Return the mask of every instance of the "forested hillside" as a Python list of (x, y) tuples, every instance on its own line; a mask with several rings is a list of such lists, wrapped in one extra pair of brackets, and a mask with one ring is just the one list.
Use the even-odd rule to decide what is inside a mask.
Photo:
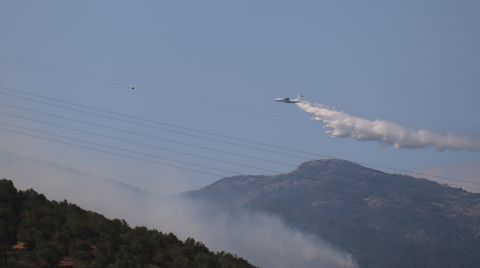
[(222, 179), (202, 189), (186, 194), (195, 200), (203, 200), (212, 205), (221, 206), (229, 211), (237, 209), (249, 209), (279, 216), (292, 227), (303, 232), (316, 234), (338, 248), (351, 253), (361, 268), (402, 268), (411, 267), (434, 268), (480, 268), (480, 194), (472, 193), (424, 179), (404, 175), (390, 174), (361, 166), (351, 162), (335, 159), (305, 162), (292, 172), (275, 176), (239, 176)]
[(123, 267), (127, 268), (138, 267), (254, 267), (245, 260), (224, 252), (214, 253), (208, 250), (202, 243), (190, 238), (183, 242), (171, 233), (167, 234), (142, 227), (131, 228), (124, 220), (110, 220), (96, 213), (84, 210), (66, 201), (58, 202), (47, 200), (44, 195), (39, 194), (32, 190), (22, 191), (17, 191), (11, 181), (3, 179), (0, 183), (0, 267)]

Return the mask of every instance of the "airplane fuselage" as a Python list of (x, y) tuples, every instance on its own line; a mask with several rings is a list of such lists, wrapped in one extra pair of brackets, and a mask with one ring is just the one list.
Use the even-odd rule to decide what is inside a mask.
[(291, 100), (288, 98), (278, 98), (274, 100), (278, 102), (289, 103), (297, 103), (300, 101), (296, 100)]
[(298, 103), (302, 101), (303, 96), (301, 95), (293, 99), (291, 99), (288, 97), (279, 98), (273, 99), (277, 102), (290, 103), (294, 104), (292, 103)]

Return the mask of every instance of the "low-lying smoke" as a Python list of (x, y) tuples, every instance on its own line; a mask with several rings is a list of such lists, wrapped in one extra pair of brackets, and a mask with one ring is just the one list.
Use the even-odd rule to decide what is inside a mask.
[(122, 218), (132, 225), (140, 225), (166, 232), (172, 232), (182, 239), (191, 237), (206, 244), (211, 250), (231, 252), (246, 259), (251, 263), (260, 267), (274, 267), (278, 268), (297, 267), (313, 268), (318, 267), (341, 268), (353, 268), (358, 267), (350, 254), (339, 251), (315, 236), (293, 230), (277, 217), (250, 211), (225, 212), (186, 198), (162, 198), (154, 194), (129, 186), (98, 178), (90, 174), (47, 162), (0, 152), (0, 176), (12, 179), (17, 188), (23, 189), (32, 188), (52, 199), (59, 200), (65, 199), (86, 209), (95, 211), (112, 218)]
[(405, 148), (414, 149), (432, 146), (440, 151), (448, 149), (453, 150), (480, 151), (480, 139), (473, 139), (457, 136), (450, 134), (441, 134), (425, 129), (417, 129), (407, 128), (392, 122), (380, 120), (369, 120), (359, 117), (319, 104), (310, 103), (307, 100), (296, 104), (302, 110), (312, 115), (313, 120), (321, 121), (327, 129), (326, 133), (332, 137), (339, 138), (350, 137), (362, 141), (377, 141), (386, 146), (392, 145), (396, 148)]

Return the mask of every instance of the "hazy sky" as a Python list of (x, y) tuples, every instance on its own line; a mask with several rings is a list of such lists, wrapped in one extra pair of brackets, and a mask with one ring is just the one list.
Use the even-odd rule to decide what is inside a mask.
[[(0, 9), (0, 85), (117, 112), (259, 142), (279, 145), (320, 154), (403, 169), (432, 172), (451, 167), (469, 166), (469, 171), (447, 176), (477, 181), (480, 163), (480, 152), (397, 149), (372, 142), (333, 138), (325, 134), (321, 124), (309, 121), (309, 116), (294, 106), (272, 102), (275, 97), (302, 94), (311, 102), (322, 103), (360, 117), (392, 121), (411, 128), (423, 128), (477, 138), (480, 134), (479, 114), (480, 86), (480, 22), (478, 1), (431, 1), (135, 1), (1, 1)], [(281, 172), (290, 170), (305, 159), (255, 150), (93, 116), (29, 101), (2, 94), (0, 102), (97, 124), (93, 126), (0, 105), (0, 111), (133, 141), (136, 145), (33, 122), (0, 113), (3, 128), (5, 122), (136, 151), (242, 173), (255, 174), (274, 173), (246, 167), (248, 165)], [(219, 178), (54, 143), (0, 130), (0, 151), (46, 160), (115, 179), (153, 192), (168, 193), (200, 187)], [(215, 149), (211, 151), (101, 128), (97, 125), (104, 125)], [(138, 143), (156, 146), (236, 163), (242, 166), (149, 148)], [(154, 161), (176, 164), (221, 175), (236, 174), (154, 158)], [(291, 164), (285, 165), (221, 153), (220, 150)], [(38, 69), (18, 62), (44, 66)], [(134, 93), (128, 89), (129, 83), (136, 86)], [(153, 159), (145, 155), (137, 157)]]

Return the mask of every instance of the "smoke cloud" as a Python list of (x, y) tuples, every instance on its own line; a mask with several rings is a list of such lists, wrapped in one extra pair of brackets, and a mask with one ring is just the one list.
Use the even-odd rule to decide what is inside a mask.
[(326, 133), (332, 137), (339, 138), (344, 138), (348, 137), (363, 141), (377, 141), (386, 146), (392, 145), (396, 148), (402, 148), (417, 149), (432, 146), (440, 151), (448, 149), (453, 150), (480, 151), (480, 139), (473, 139), (457, 136), (450, 134), (441, 134), (425, 129), (417, 129), (407, 128), (393, 122), (378, 120), (370, 120), (348, 114), (320, 104), (316, 104), (305, 101), (295, 104), (302, 110), (312, 115), (313, 120), (321, 121), (327, 129)]
[(129, 224), (135, 226), (140, 225), (166, 232), (171, 232), (183, 239), (190, 237), (202, 242), (212, 250), (230, 252), (247, 259), (251, 263), (260, 267), (306, 267), (352, 268), (358, 266), (351, 256), (334, 248), (316, 236), (293, 230), (277, 217), (247, 210), (226, 212), (182, 197), (166, 198), (138, 188), (97, 177), (92, 174), (49, 162), (20, 156), (0, 151), (0, 176), (12, 179), (17, 188), (24, 189), (32, 188), (54, 200), (67, 200), (80, 206), (85, 209), (96, 211), (108, 217), (125, 219)]

